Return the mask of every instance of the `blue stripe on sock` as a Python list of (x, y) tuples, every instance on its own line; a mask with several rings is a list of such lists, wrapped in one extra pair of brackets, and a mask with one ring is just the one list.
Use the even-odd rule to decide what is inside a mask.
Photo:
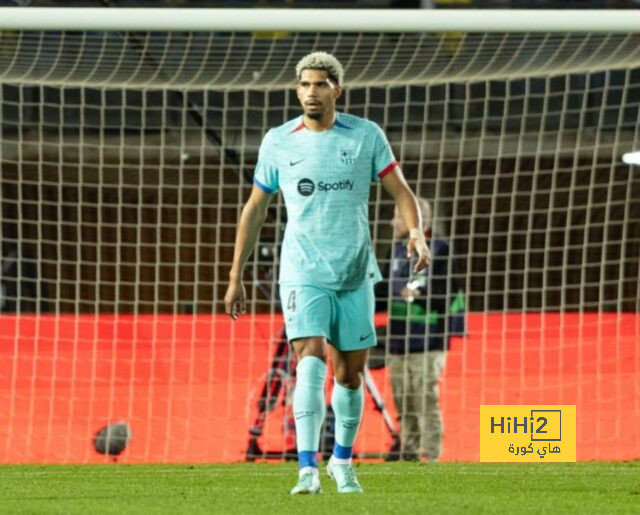
[(348, 459), (352, 457), (352, 451), (353, 447), (344, 447), (338, 444), (339, 443), (334, 443), (333, 455), (337, 458), (342, 459)]
[(299, 468), (307, 467), (311, 467), (318, 468), (317, 459), (317, 451), (299, 451), (298, 456)]

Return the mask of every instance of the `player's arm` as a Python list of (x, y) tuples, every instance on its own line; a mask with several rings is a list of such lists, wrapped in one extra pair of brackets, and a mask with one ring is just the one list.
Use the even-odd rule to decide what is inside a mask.
[(246, 295), (242, 281), (243, 272), (247, 261), (256, 244), (259, 233), (266, 216), (267, 209), (271, 196), (260, 188), (254, 185), (250, 196), (242, 211), (237, 230), (233, 259), (229, 277), (229, 285), (224, 299), (225, 307), (225, 312), (235, 320), (239, 314), (246, 311), (245, 299)]
[(397, 165), (392, 172), (385, 174), (381, 181), (386, 191), (394, 198), (400, 214), (409, 229), (409, 239), (407, 245), (407, 257), (411, 257), (414, 252), (418, 255), (418, 259), (414, 267), (414, 274), (427, 267), (431, 259), (431, 255), (425, 240), (424, 234), (422, 230), (422, 224), (420, 212), (417, 200), (407, 183), (399, 167)]

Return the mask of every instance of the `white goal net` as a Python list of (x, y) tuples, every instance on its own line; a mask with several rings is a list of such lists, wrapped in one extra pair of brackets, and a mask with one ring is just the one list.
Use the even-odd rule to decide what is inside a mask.
[[(132, 462), (227, 461), (280, 456), (293, 447), (288, 397), (293, 381), (289, 351), (283, 342), (273, 274), (287, 213), (280, 197), (271, 205), (258, 247), (246, 273), (251, 313), (233, 324), (221, 313), (238, 217), (251, 187), (258, 146), (266, 130), (300, 114), (293, 86), (295, 63), (308, 52), (319, 49), (334, 53), (345, 65), (346, 90), (339, 108), (381, 124), (412, 187), (434, 207), (434, 232), (451, 244), (455, 276), (465, 291), (466, 333), (453, 339), (439, 391), (445, 428), (442, 460), (477, 460), (479, 404), (576, 404), (578, 408), (578, 459), (627, 459), (640, 457), (640, 168), (622, 162), (622, 154), (640, 149), (640, 38), (632, 32), (600, 32), (596, 18), (593, 32), (362, 32), (95, 31), (7, 30), (0, 31), (0, 162), (2, 263), (0, 309), (0, 462), (92, 462), (104, 459), (91, 444), (94, 434), (108, 423), (126, 422), (132, 436), (119, 460)], [(386, 366), (386, 314), (379, 313), (380, 339), (370, 370), (371, 389), (357, 452), (365, 457), (387, 453), (398, 425)], [(390, 262), (392, 203), (380, 188), (372, 188), (370, 208), (372, 235), (382, 268)]]

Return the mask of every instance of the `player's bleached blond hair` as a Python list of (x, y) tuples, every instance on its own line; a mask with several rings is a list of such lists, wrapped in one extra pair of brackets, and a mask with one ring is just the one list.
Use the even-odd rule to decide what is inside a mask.
[(344, 71), (342, 65), (334, 55), (321, 51), (317, 51), (307, 55), (300, 60), (296, 66), (296, 77), (299, 81), (302, 71), (308, 69), (317, 69), (326, 71), (330, 79), (338, 85), (342, 85), (344, 76)]

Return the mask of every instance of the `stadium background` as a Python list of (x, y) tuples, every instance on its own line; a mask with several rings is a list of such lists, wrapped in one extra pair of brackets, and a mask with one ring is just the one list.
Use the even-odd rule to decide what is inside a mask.
[[(16, 315), (3, 313), (0, 325), (0, 353), (12, 371), (0, 375), (0, 412), (11, 422), (0, 429), (0, 462), (81, 462), (102, 460), (90, 448), (90, 435), (106, 421), (131, 420), (134, 438), (123, 461), (235, 461), (243, 458), (249, 424), (255, 413), (255, 391), (269, 362), (278, 323), (267, 314), (274, 308), (268, 298), (253, 303), (260, 316), (234, 326), (220, 314), (241, 197), (247, 194), (263, 125), (272, 126), (299, 113), (292, 91), (171, 91), (2, 84), (1, 89), (2, 239), (20, 245), (21, 259), (37, 272), (19, 281)], [(438, 212), (452, 241), (466, 285), (469, 314), (469, 337), (454, 343), (443, 382), (446, 431), (445, 460), (478, 460), (477, 415), (479, 403), (578, 404), (578, 459), (633, 459), (640, 454), (640, 421), (638, 373), (640, 234), (640, 180), (625, 181), (630, 168), (622, 163), (611, 166), (615, 145), (604, 145), (596, 154), (516, 154), (516, 137), (500, 157), (477, 158), (480, 133), (488, 130), (503, 134), (563, 130), (563, 148), (577, 130), (637, 145), (640, 69), (530, 79), (404, 87), (356, 87), (346, 94), (350, 112), (365, 115), (383, 125), (395, 150), (403, 147), (403, 168), (410, 182), (424, 197), (435, 195), (435, 181), (420, 183), (418, 177), (457, 177), (438, 186)], [(186, 163), (174, 138), (185, 136), (193, 147), (202, 136), (203, 120), (214, 141), (218, 126), (238, 132), (237, 143), (190, 156)], [(447, 129), (446, 145), (421, 159), (402, 144), (407, 131), (422, 134), (424, 109), (428, 109), (426, 132)], [(370, 405), (361, 445), (364, 450), (382, 452), (390, 443)], [(379, 208), (377, 254), (385, 257), (390, 240), (390, 203)], [(557, 110), (533, 101), (523, 119), (522, 108), (505, 99), (524, 93), (558, 103)], [(513, 202), (529, 205), (534, 190), (533, 210), (554, 209), (553, 217), (517, 217)], [(265, 440), (278, 444), (281, 414), (274, 413)], [(507, 247), (527, 249), (527, 253), (491, 252)], [(52, 445), (57, 433), (67, 433), (63, 446)], [(386, 386), (385, 370), (376, 370), (376, 381)], [(456, 140), (463, 132), (468, 144), (461, 152)], [(495, 2), (463, 3), (475, 7), (496, 7)], [(587, 94), (585, 116), (571, 106), (584, 106), (584, 90)], [(620, 177), (621, 186), (609, 187), (611, 176)], [(267, 226), (265, 237), (275, 237), (276, 226)], [(268, 260), (253, 270), (269, 270)], [(406, 110), (405, 103), (426, 108)]]

